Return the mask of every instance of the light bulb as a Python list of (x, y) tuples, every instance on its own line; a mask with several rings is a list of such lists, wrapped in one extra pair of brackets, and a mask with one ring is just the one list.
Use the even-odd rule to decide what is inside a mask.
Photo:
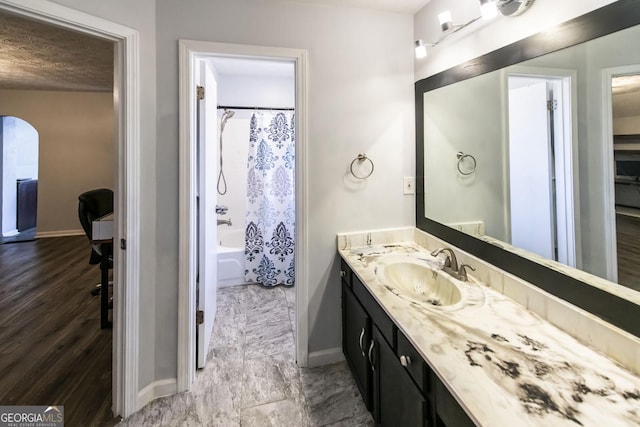
[(415, 45), (415, 54), (416, 58), (420, 59), (426, 57), (427, 55), (427, 50), (426, 46), (423, 42), (422, 40), (416, 40)]
[(498, 12), (496, 0), (480, 0), (481, 7), (481, 11), (482, 19), (487, 20), (497, 16)]
[(442, 31), (447, 31), (452, 28), (452, 16), (450, 11), (444, 11), (438, 15), (438, 19), (442, 29)]

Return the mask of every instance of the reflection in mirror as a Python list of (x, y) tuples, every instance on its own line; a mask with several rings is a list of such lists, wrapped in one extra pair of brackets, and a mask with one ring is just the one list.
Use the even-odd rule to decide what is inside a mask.
[[(549, 259), (640, 290), (640, 272), (634, 270), (640, 245), (640, 178), (632, 173), (640, 162), (640, 92), (636, 87), (634, 101), (628, 93), (624, 101), (617, 102), (615, 92), (611, 100), (611, 76), (640, 74), (640, 27), (633, 27), (594, 40), (424, 93), (424, 173), (425, 217), (485, 240), (531, 254), (532, 259)], [(459, 172), (456, 154), (461, 151), (473, 155), (477, 162), (475, 172), (468, 175)], [(627, 143), (625, 151), (613, 144), (614, 135), (636, 135), (635, 143)], [(619, 114), (619, 104), (631, 104), (637, 109)]]
[(640, 74), (625, 74), (612, 77), (612, 119), (614, 138), (614, 150), (615, 172), (614, 180), (615, 192), (617, 272), (618, 283), (640, 291), (640, 263), (638, 257), (640, 250)]

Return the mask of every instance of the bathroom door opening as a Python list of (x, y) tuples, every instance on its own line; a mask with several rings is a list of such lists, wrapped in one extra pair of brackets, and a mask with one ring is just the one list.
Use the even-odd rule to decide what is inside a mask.
[[(277, 79), (277, 68), (284, 63), (293, 71), (293, 79), (287, 79), (293, 92), (293, 106), (296, 114), (295, 127), (296, 142), (295, 149), (295, 177), (293, 190), (295, 194), (295, 294), (291, 297), (295, 312), (291, 319), (295, 331), (293, 347), (298, 366), (308, 366), (308, 326), (306, 321), (308, 258), (305, 242), (307, 217), (306, 207), (306, 168), (298, 167), (306, 162), (305, 146), (306, 140), (306, 51), (294, 49), (181, 40), (180, 44), (181, 116), (181, 185), (180, 258), (179, 275), (184, 282), (190, 285), (179, 289), (178, 364), (178, 391), (187, 390), (195, 378), (196, 362), (195, 352), (197, 344), (193, 319), (196, 315), (195, 258), (199, 257), (196, 247), (196, 237), (199, 233), (195, 207), (196, 197), (196, 136), (195, 103), (196, 69), (198, 61), (205, 60), (218, 87), (217, 104), (233, 107), (234, 115), (226, 120), (223, 142), (224, 172), (230, 193), (235, 182), (234, 172), (247, 169), (247, 158), (242, 159), (242, 168), (232, 167), (228, 150), (238, 147), (231, 142), (234, 129), (243, 122), (249, 122), (254, 111), (270, 107), (280, 107), (279, 103), (269, 102), (240, 82), (259, 69), (263, 69), (259, 75), (265, 78)], [(224, 243), (225, 237), (223, 231), (232, 228), (225, 222), (244, 226), (245, 211), (233, 207), (233, 202), (229, 201), (226, 212), (218, 216), (215, 208), (226, 203), (217, 192), (217, 175), (214, 179), (205, 179), (198, 190), (199, 194), (213, 190), (216, 196), (215, 207), (206, 213), (207, 217), (215, 219), (218, 235), (214, 243)], [(207, 122), (214, 122), (218, 137), (224, 108), (214, 116), (208, 111)], [(230, 72), (228, 67), (237, 67), (236, 61), (252, 62), (254, 66), (241, 72)], [(214, 165), (204, 164), (205, 169), (217, 171), (218, 162)], [(266, 85), (265, 96), (274, 89), (274, 85)], [(204, 311), (204, 319), (214, 316), (212, 312)], [(225, 98), (227, 87), (234, 98)], [(198, 337), (208, 342), (211, 337)], [(244, 237), (240, 246), (244, 253)], [(244, 127), (243, 131), (248, 133), (249, 127)], [(218, 139), (213, 145), (218, 149)], [(246, 189), (239, 190), (246, 196)]]
[[(294, 185), (295, 166), (287, 162), (286, 154), (295, 155), (285, 150), (283, 144), (294, 144), (294, 134), (293, 130), (295, 102), (295, 62), (247, 57), (237, 58), (216, 55), (207, 62), (217, 83), (217, 115), (208, 115), (208, 121), (217, 125), (218, 137), (216, 142), (217, 154), (216, 164), (207, 163), (204, 167), (210, 170), (217, 169), (214, 194), (216, 198), (216, 222), (218, 226), (217, 284), (219, 288), (234, 286), (254, 286), (265, 277), (254, 274), (256, 265), (251, 265), (252, 257), (246, 249), (252, 245), (250, 229), (258, 223), (261, 235), (266, 243), (274, 232), (270, 229), (278, 223), (286, 233), (291, 232), (289, 243), (295, 242), (295, 191)], [(264, 172), (273, 171), (284, 163), (293, 169), (288, 179), (289, 191), (280, 191), (277, 197), (267, 200), (267, 196), (287, 185), (283, 180), (263, 183), (254, 171), (265, 164), (257, 159), (261, 154), (261, 149), (256, 146), (262, 143), (273, 154), (268, 157), (274, 164), (274, 168), (265, 168)], [(293, 247), (288, 247), (291, 262), (279, 270), (282, 277), (268, 276), (272, 281), (261, 285), (284, 284), (293, 284), (294, 267)], [(281, 297), (281, 302), (286, 302), (282, 289), (261, 290), (263, 296), (269, 298)], [(283, 196), (289, 201), (289, 209), (275, 200)], [(267, 186), (256, 191), (251, 190), (262, 184)], [(262, 271), (263, 264), (259, 263), (258, 270)], [(286, 322), (290, 322), (287, 309)], [(290, 308), (295, 310), (295, 300)], [(246, 321), (251, 322), (251, 312)], [(278, 263), (277, 258), (268, 261)], [(247, 289), (251, 293), (257, 289)]]
[(576, 266), (576, 238), (573, 161), (570, 77), (530, 75), (508, 75), (509, 146), (509, 169), (511, 240), (513, 245), (570, 266)]

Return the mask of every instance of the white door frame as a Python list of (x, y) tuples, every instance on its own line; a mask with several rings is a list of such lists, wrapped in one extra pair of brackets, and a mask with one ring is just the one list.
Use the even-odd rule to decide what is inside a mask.
[(567, 213), (563, 219), (567, 226), (567, 245), (568, 259), (574, 261), (574, 268), (582, 269), (581, 234), (580, 229), (580, 211), (578, 153), (577, 106), (577, 74), (576, 70), (523, 66), (511, 66), (506, 74), (505, 85), (508, 93), (508, 76), (517, 76), (550, 79), (557, 79), (561, 84), (561, 101), (565, 107), (563, 111), (563, 152), (559, 155), (563, 160), (563, 188), (565, 212)]
[(308, 365), (308, 216), (307, 115), (307, 50), (186, 40), (179, 40), (179, 148), (180, 165), (179, 180), (179, 232), (178, 349), (177, 392), (189, 390), (195, 375), (195, 315), (196, 311), (195, 296), (195, 235), (196, 231), (195, 216), (195, 163), (196, 159), (195, 104), (195, 72), (197, 59), (220, 56), (295, 61), (296, 97), (296, 227), (295, 272), (297, 327), (296, 346), (296, 359), (299, 366)]
[(119, 248), (120, 239), (127, 239), (127, 251), (114, 250), (114, 272), (118, 286), (114, 286), (113, 343), (112, 409), (115, 415), (126, 417), (137, 410), (138, 380), (138, 346), (139, 266), (140, 238), (139, 233), (140, 131), (139, 127), (140, 107), (139, 41), (138, 32), (124, 26), (45, 0), (0, 0), (0, 9), (12, 13), (110, 41), (115, 42), (114, 63), (114, 103), (117, 140), (116, 190), (115, 210), (116, 216), (114, 248)]
[(618, 283), (617, 238), (616, 233), (615, 188), (614, 177), (615, 177), (614, 154), (613, 127), (612, 94), (611, 82), (614, 76), (633, 74), (640, 74), (640, 65), (628, 65), (624, 66), (607, 68), (602, 70), (602, 142), (603, 177), (604, 233), (606, 278), (614, 283)]

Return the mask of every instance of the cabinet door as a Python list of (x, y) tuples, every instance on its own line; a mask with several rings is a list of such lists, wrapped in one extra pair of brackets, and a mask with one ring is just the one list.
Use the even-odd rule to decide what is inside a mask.
[(373, 326), (372, 345), (370, 354), (372, 365), (374, 386), (373, 399), (373, 412), (376, 425), (384, 427), (425, 427), (429, 425), (427, 418), (426, 401), (419, 390), (401, 365), (393, 350), (386, 342), (378, 328)]
[(371, 386), (372, 376), (366, 352), (370, 341), (371, 322), (369, 317), (348, 286), (343, 281), (342, 286), (342, 302), (343, 308), (342, 312), (343, 328), (343, 352), (368, 410), (371, 410)]

